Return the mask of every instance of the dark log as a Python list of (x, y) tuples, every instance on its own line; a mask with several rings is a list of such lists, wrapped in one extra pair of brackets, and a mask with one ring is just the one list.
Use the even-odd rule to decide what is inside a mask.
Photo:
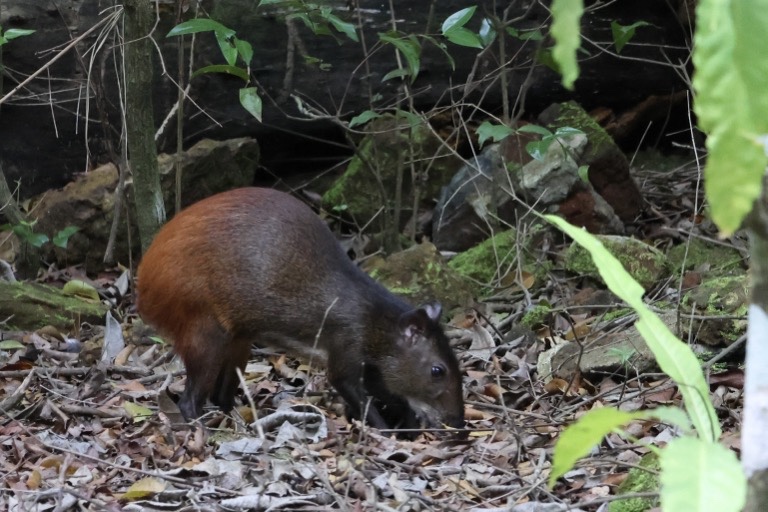
[[(342, 2), (336, 2), (335, 14), (352, 22), (362, 21), (369, 59), (360, 45), (343, 37), (316, 36), (295, 20), (295, 33), (308, 53), (330, 67), (307, 64), (298, 51), (289, 62), (289, 39), (285, 21), (275, 9), (256, 9), (253, 0), (203, 1), (211, 17), (236, 30), (238, 37), (251, 43), (255, 51), (252, 74), (265, 98), (264, 123), (258, 123), (238, 104), (237, 91), (243, 84), (239, 78), (208, 74), (193, 79), (190, 95), (205, 112), (186, 105), (185, 147), (204, 137), (220, 139), (245, 135), (254, 136), (261, 142), (265, 166), (275, 173), (328, 167), (327, 159), (336, 160), (350, 151), (340, 130), (330, 121), (306, 121), (291, 95), (332, 115), (348, 119), (370, 107), (369, 92), (377, 96), (372, 106), (381, 110), (395, 105), (399, 87), (397, 80), (380, 81), (396, 65), (392, 47), (377, 47), (378, 33), (391, 29), (388, 3), (360, 0), (358, 9), (349, 10)], [(558, 74), (539, 64), (531, 71), (536, 44), (505, 36), (505, 54), (514, 58), (504, 66), (508, 75), (507, 91), (512, 101), (525, 89), (524, 114), (530, 119), (552, 103), (572, 99), (589, 109), (600, 106), (622, 111), (654, 94), (665, 95), (687, 87), (667, 62), (685, 62), (688, 31), (676, 16), (674, 2), (651, 0), (644, 2), (615, 2), (587, 13), (582, 22), (584, 38), (580, 77), (573, 92), (562, 89)], [(0, 160), (11, 180), (20, 179), (24, 195), (64, 183), (73, 174), (110, 158), (107, 149), (119, 136), (118, 91), (113, 77), (121, 41), (109, 36), (94, 60), (89, 90), (100, 99), (92, 103), (87, 146), (83, 120), (90, 53), (95, 34), (77, 46), (78, 52), (67, 55), (2, 106)], [(8, 0), (0, 21), (3, 28), (34, 28), (38, 32), (4, 45), (4, 94), (55, 55), (50, 49), (57, 48), (96, 23), (104, 4), (96, 1), (53, 3), (42, 0)], [(478, 59), (478, 51), (446, 43), (455, 63), (454, 71), (444, 54), (425, 41), (419, 77), (413, 85), (415, 108), (427, 112), (455, 101), (473, 102), (498, 115), (503, 109), (497, 69), (501, 68), (497, 43)], [(490, 12), (495, 3), (508, 10), (507, 19), (521, 17), (512, 25), (519, 30), (546, 25), (549, 13), (537, 3), (531, 8), (524, 2), (501, 3), (482, 0), (470, 28), (478, 30), (480, 14)], [(411, 33), (425, 33), (431, 3), (395, 0), (394, 7), (398, 30)], [(175, 74), (178, 38), (165, 38), (175, 19), (171, 5), (160, 2), (161, 19), (154, 34), (167, 70)], [(154, 91), (157, 127), (168, 114), (177, 98), (177, 89), (157, 64)], [(212, 34), (199, 34), (195, 40), (195, 67), (224, 62)], [(618, 57), (611, 43), (611, 20), (627, 25), (640, 20), (647, 22)], [(437, 40), (441, 21), (469, 3), (450, 0), (434, 2), (435, 16), (428, 30)], [(172, 122), (159, 139), (159, 150), (175, 148)], [(485, 117), (471, 107), (457, 113), (464, 119)]]

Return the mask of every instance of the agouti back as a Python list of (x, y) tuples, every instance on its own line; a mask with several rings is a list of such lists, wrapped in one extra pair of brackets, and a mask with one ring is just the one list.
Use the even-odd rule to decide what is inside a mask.
[(443, 423), (460, 429), (465, 423), (460, 369), (439, 322), (441, 310), (437, 303), (414, 308), (382, 287), (350, 261), (326, 225), (302, 202), (283, 192), (260, 188), (243, 188), (208, 197), (181, 212), (162, 228), (147, 251), (138, 270), (138, 310), (145, 321), (171, 340), (187, 369), (187, 382), (178, 406), (187, 420), (198, 418), (208, 397), (225, 412), (232, 408), (239, 381), (235, 369), (244, 370), (253, 344), (280, 348), (297, 355), (312, 355), (326, 363), (329, 381), (346, 401), (351, 416), (361, 418), (367, 409), (367, 421), (375, 427), (413, 426), (413, 417), (432, 427)]

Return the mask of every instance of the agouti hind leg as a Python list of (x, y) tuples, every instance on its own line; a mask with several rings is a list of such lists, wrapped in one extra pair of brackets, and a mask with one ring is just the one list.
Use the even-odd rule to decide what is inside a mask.
[(186, 336), (179, 345), (177, 349), (185, 365), (187, 373), (186, 385), (179, 401), (179, 408), (186, 419), (190, 421), (200, 417), (206, 401), (215, 390), (217, 381), (222, 368), (227, 360), (226, 356), (231, 343), (231, 338), (221, 326), (214, 319), (204, 322), (198, 322), (194, 325), (190, 325)]
[(224, 361), (220, 369), (216, 384), (211, 397), (211, 401), (225, 412), (229, 412), (234, 407), (234, 398), (240, 383), (237, 373), (238, 367), (243, 373), (250, 356), (251, 342), (247, 339), (237, 338), (231, 342)]

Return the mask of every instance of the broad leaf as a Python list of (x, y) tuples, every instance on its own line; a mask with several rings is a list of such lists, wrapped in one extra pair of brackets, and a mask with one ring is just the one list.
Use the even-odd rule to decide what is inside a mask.
[(691, 437), (683, 437), (670, 442), (660, 455), (661, 475), (661, 508), (666, 511), (706, 512), (710, 511), (727, 512), (737, 512), (742, 510), (746, 499), (746, 480), (740, 464), (735, 454), (718, 443), (705, 441)]
[(195, 71), (192, 76), (193, 78), (200, 75), (208, 73), (224, 73), (239, 77), (245, 81), (249, 79), (247, 72), (242, 68), (235, 66), (220, 64), (222, 65), (212, 65), (201, 68)]
[(447, 33), (458, 28), (462, 28), (471, 18), (476, 10), (476, 6), (471, 6), (456, 12), (449, 16), (442, 24), (441, 31), (447, 38)]
[(643, 21), (639, 21), (627, 26), (622, 25), (614, 20), (611, 24), (612, 35), (617, 52), (620, 53), (627, 42), (632, 39), (638, 27), (650, 25), (648, 23)]
[(450, 42), (462, 46), (481, 49), (483, 48), (483, 43), (479, 35), (465, 28), (456, 28), (446, 33), (445, 36)]
[(611, 408), (603, 408), (590, 410), (576, 422), (564, 430), (560, 436), (554, 450), (552, 468), (549, 479), (549, 487), (553, 486), (556, 480), (570, 470), (577, 461), (587, 455), (609, 433), (634, 419), (645, 417), (647, 413), (630, 413)]
[(755, 0), (747, 2), (727, 2), (712, 0), (702, 0), (696, 7), (697, 18), (693, 57), (694, 67), (693, 86), (695, 93), (694, 109), (700, 126), (708, 135), (706, 143), (709, 152), (705, 170), (705, 187), (712, 217), (725, 236), (738, 228), (760, 193), (761, 183), (767, 160), (761, 139), (768, 131), (768, 96), (765, 92), (765, 78), (768, 74), (768, 60), (764, 56), (765, 35), (768, 31), (768, 0)]
[[(379, 34), (380, 40), (391, 44), (397, 48), (405, 59), (407, 64), (408, 73), (412, 83), (416, 78), (420, 69), (420, 46), (414, 37), (401, 37), (397, 34)], [(387, 77), (395, 76), (388, 72)]]
[(678, 385), (688, 412), (699, 436), (705, 440), (714, 442), (720, 437), (721, 428), (713, 407), (709, 399), (709, 389), (698, 361), (691, 348), (676, 337), (654, 312), (650, 310), (643, 301), (644, 290), (627, 272), (619, 262), (595, 237), (584, 230), (571, 225), (559, 217), (546, 214), (545, 218), (567, 234), (583, 247), (588, 250), (603, 280), (610, 290), (636, 311), (639, 317), (636, 327), (655, 357), (662, 371), (671, 377)]
[(579, 74), (579, 69), (576, 57), (577, 50), (580, 46), (580, 20), (583, 13), (583, 0), (553, 0), (551, 9), (553, 20), (551, 27), (551, 33), (556, 42), (551, 55), (561, 71), (563, 84), (568, 89), (573, 89), (573, 85)]
[(479, 145), (483, 146), (488, 139), (492, 140), (497, 143), (516, 131), (515, 130), (505, 125), (499, 124), (492, 124), (485, 120), (477, 129), (478, 141)]
[(353, 41), (358, 42), (359, 40), (355, 27), (353, 24), (342, 20), (331, 12), (326, 13), (324, 9), (321, 14), (329, 23), (333, 25), (336, 30), (344, 34)]
[(351, 119), (349, 123), (349, 127), (352, 128), (359, 125), (363, 125), (373, 119), (381, 117), (381, 115), (376, 112), (372, 110), (367, 110), (356, 116)]
[(260, 122), (262, 121), (262, 100), (258, 94), (257, 88), (253, 87), (239, 89), (239, 95), (240, 103), (250, 114)]
[(218, 22), (208, 18), (196, 18), (179, 24), (170, 30), (166, 37), (178, 36), (183, 35), (209, 31), (219, 32), (228, 37), (234, 36), (236, 32)]

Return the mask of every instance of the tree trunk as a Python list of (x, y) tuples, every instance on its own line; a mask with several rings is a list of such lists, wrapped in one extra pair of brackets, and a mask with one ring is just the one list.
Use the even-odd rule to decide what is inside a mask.
[(748, 481), (746, 512), (759, 512), (768, 510), (768, 440), (764, 432), (768, 423), (768, 372), (764, 371), (768, 363), (768, 312), (768, 220), (768, 196), (768, 179), (764, 178), (762, 198), (754, 203), (754, 208), (747, 220), (750, 237), (750, 263), (751, 295), (749, 315), (744, 396), (744, 413), (742, 431), (742, 462)]
[(154, 131), (152, 96), (152, 46), (148, 37), (153, 25), (152, 3), (145, 0), (125, 0), (125, 67), (126, 115), (129, 162), (133, 175), (137, 222), (142, 251), (146, 251), (156, 232), (165, 220), (165, 210), (160, 187)]

